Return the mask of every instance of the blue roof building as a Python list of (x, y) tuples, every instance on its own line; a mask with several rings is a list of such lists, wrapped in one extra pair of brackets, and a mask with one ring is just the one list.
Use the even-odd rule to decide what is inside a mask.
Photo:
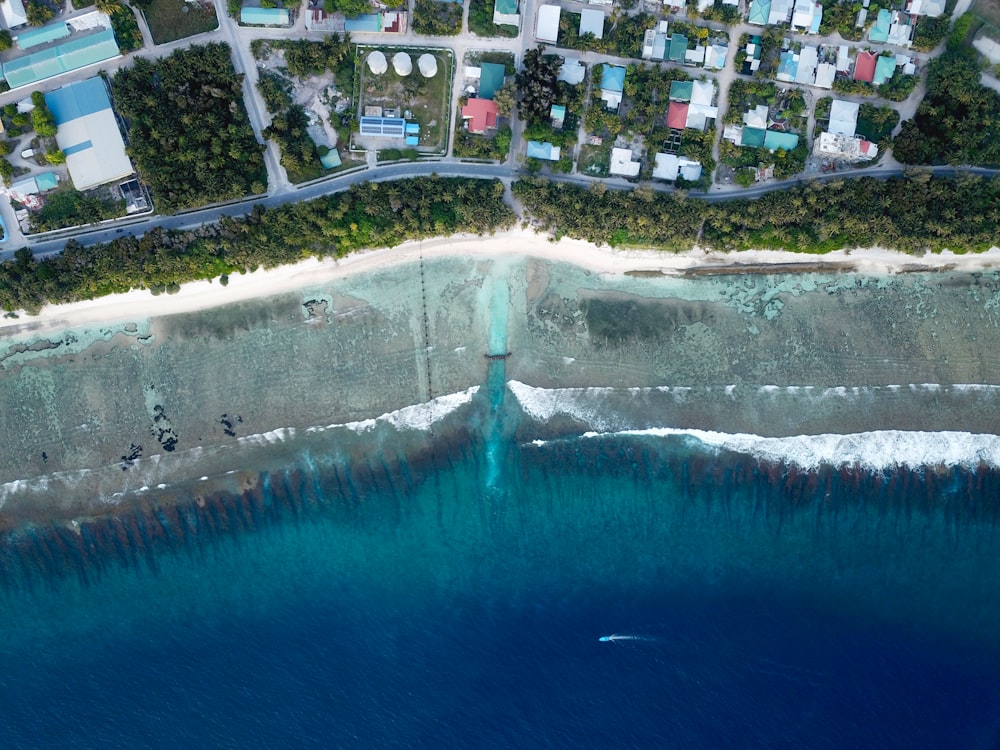
[(799, 136), (795, 134), (771, 130), (766, 130), (763, 145), (772, 151), (777, 150), (789, 151), (793, 150), (798, 146)]
[(389, 137), (405, 137), (405, 120), (401, 118), (367, 117), (360, 117), (360, 126), (359, 131), (361, 135)]
[(381, 31), (381, 16), (377, 14), (367, 14), (349, 19), (345, 19), (345, 31), (352, 32), (377, 32)]
[(617, 92), (623, 92), (624, 83), (627, 70), (623, 67), (605, 63), (602, 67), (602, 71), (601, 86), (602, 90)]
[(549, 142), (527, 141), (526, 157), (552, 161), (558, 161), (562, 150)]

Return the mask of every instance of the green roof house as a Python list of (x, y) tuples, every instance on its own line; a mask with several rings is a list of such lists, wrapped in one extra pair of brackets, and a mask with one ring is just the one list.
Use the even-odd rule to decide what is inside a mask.
[(480, 77), (479, 98), (493, 99), (495, 92), (502, 87), (505, 77), (505, 65), (494, 63), (482, 63), (480, 67), (481, 71)]
[(688, 40), (684, 35), (674, 33), (671, 38), (668, 54), (668, 61), (684, 63), (687, 49)]
[(740, 145), (744, 146), (759, 147), (764, 146), (766, 134), (765, 129), (748, 127), (744, 126), (742, 129), (742, 133)]
[(693, 89), (693, 81), (672, 81), (670, 89), (669, 98), (674, 101), (686, 102), (690, 102)]

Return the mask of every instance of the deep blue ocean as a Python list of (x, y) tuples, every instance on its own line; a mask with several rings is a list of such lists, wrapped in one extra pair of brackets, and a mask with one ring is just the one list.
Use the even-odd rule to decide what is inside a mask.
[[(314, 443), (295, 465), (265, 472), (254, 489), (201, 502), (150, 503), (70, 529), (34, 526), (6, 535), (0, 560), (0, 747), (7, 748), (811, 748), (1000, 748), (1000, 650), (995, 639), (998, 609), (995, 471), (797, 472), (674, 437), (551, 435), (538, 444), (508, 393), (504, 404), (502, 366), (496, 366), (480, 397), (401, 449), (365, 433), (350, 450), (318, 455)], [(641, 640), (598, 642), (610, 633), (639, 636)]]

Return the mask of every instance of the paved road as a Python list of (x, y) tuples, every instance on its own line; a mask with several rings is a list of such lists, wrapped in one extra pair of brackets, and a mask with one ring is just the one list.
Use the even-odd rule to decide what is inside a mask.
[[(153, 216), (134, 222), (125, 227), (95, 230), (73, 236), (79, 242), (85, 245), (108, 241), (126, 235), (140, 236), (154, 227), (177, 230), (189, 229), (220, 220), (223, 216), (243, 216), (259, 205), (272, 207), (291, 202), (311, 199), (345, 190), (353, 185), (368, 181), (383, 181), (421, 176), (428, 173), (427, 164), (411, 162), (397, 165), (383, 166), (373, 170), (363, 170), (292, 191), (225, 206), (206, 208), (174, 216)], [(850, 173), (825, 174), (777, 183), (755, 185), (738, 193), (712, 194), (690, 193), (695, 197), (712, 202), (727, 200), (756, 198), (767, 193), (816, 182), (825, 182), (866, 176), (881, 179), (902, 176), (906, 171), (901, 168), (860, 170)], [(518, 175), (509, 165), (466, 164), (458, 162), (439, 162), (434, 165), (432, 173), (445, 177), (501, 179), (508, 188), (508, 201), (510, 184)], [(609, 189), (630, 190), (636, 186), (624, 180), (606, 179), (596, 180), (580, 175), (559, 175), (548, 178), (555, 181), (586, 186), (596, 182), (606, 185)], [(922, 168), (939, 177), (963, 175), (1000, 176), (1000, 169), (939, 167)], [(32, 252), (38, 257), (60, 252), (68, 237), (40, 241), (31, 245)], [(672, 192), (674, 188), (656, 183), (650, 187), (660, 192)], [(13, 248), (0, 252), (0, 260), (12, 257)]]
[[(38, 88), (48, 90), (92, 76), (98, 67), (111, 72), (130, 64), (136, 55), (157, 58), (194, 43), (223, 40), (231, 46), (236, 71), (245, 74), (243, 94), (253, 131), (266, 148), (264, 156), (268, 174), (268, 196), (223, 207), (212, 207), (176, 216), (153, 216), (107, 229), (72, 231), (54, 237), (24, 238), (20, 233), (7, 200), (0, 201), (0, 206), (12, 237), (0, 253), (0, 259), (12, 256), (14, 248), (27, 244), (37, 256), (59, 251), (70, 236), (85, 244), (106, 241), (125, 234), (140, 235), (154, 227), (173, 229), (194, 227), (227, 216), (243, 215), (256, 205), (272, 206), (336, 192), (367, 180), (387, 180), (427, 174), (429, 169), (443, 176), (502, 178), (508, 187), (517, 174), (520, 122), (514, 117), (512, 124), (515, 136), (509, 159), (502, 165), (467, 165), (451, 157), (451, 135), (447, 156), (430, 167), (424, 162), (374, 168), (374, 159), (369, 159), (370, 168), (299, 189), (291, 185), (281, 164), (277, 144), (264, 140), (262, 134), (271, 119), (256, 88), (257, 68), (249, 46), (253, 38), (322, 38), (326, 32), (309, 32), (304, 29), (304, 13), (300, 13), (292, 29), (241, 28), (228, 15), (225, 0), (213, 0), (221, 24), (215, 31), (154, 47), (142, 18), (139, 23), (148, 47), (126, 56), (43, 82)], [(537, 6), (541, 0), (523, 0), (521, 32), (517, 38), (481, 38), (467, 31), (468, 3), (464, 4), (462, 33), (453, 37), (418, 36), (410, 29), (405, 35), (356, 34), (351, 37), (354, 42), (409, 46), (448, 47), (455, 52), (456, 71), (452, 102), (453, 112), (462, 93), (462, 68), (466, 52), (477, 50), (500, 50), (513, 52), (519, 64), (526, 50), (535, 45), (534, 30)], [(876, 168), (756, 185), (746, 190), (733, 186), (714, 185), (706, 200), (750, 198), (811, 181), (824, 181), (861, 176), (884, 178), (903, 174), (903, 168), (888, 154)], [(699, 70), (700, 74), (717, 79), (719, 86), (719, 105), (726, 105), (730, 82), (741, 76), (730, 66), (717, 73)], [(636, 60), (551, 47), (547, 51), (571, 55), (592, 64), (606, 61), (626, 65)], [(729, 28), (730, 56), (735, 55), (738, 39), (744, 31), (760, 32), (757, 28), (741, 24)], [(963, 173), (996, 175), (1000, 170), (937, 168), (931, 170), (938, 175)], [(588, 185), (593, 181), (587, 176), (572, 174), (551, 177), (559, 181)], [(632, 189), (635, 185), (615, 178), (600, 180), (611, 189)], [(800, 38), (807, 43), (840, 43), (839, 35)], [(0, 94), (0, 105), (25, 97), (25, 90)], [(915, 108), (923, 90), (919, 90), (901, 107), (907, 115)], [(675, 188), (654, 182), (650, 187), (659, 192), (671, 192)], [(960, 0), (956, 15), (972, 1)], [(877, 97), (842, 97), (872, 102)], [(726, 27), (709, 22), (709, 26), (722, 30)]]

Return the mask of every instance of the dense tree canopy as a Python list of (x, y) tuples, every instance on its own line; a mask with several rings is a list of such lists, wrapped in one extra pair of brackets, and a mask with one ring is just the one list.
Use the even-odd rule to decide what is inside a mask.
[(563, 62), (558, 55), (544, 54), (541, 46), (526, 51), (521, 71), (515, 76), (520, 94), (519, 112), (522, 119), (530, 124), (549, 120), (551, 107), (556, 100), (559, 92), (557, 79)]
[(129, 236), (107, 243), (84, 247), (70, 240), (61, 254), (36, 261), (26, 248), (18, 251), (14, 259), (0, 264), (0, 308), (36, 310), (44, 304), (89, 299), (138, 287), (160, 291), (182, 282), (294, 262), (310, 256), (339, 257), (357, 249), (397, 245), (406, 240), (464, 232), (482, 234), (509, 227), (514, 221), (513, 213), (503, 200), (504, 185), (498, 181), (430, 177), (357, 185), (349, 190), (312, 201), (288, 204), (269, 210), (258, 207), (247, 217), (208, 225), (195, 232), (166, 232), (155, 229), (138, 238)]
[(811, 185), (799, 190), (775, 191), (755, 200), (738, 200), (710, 203), (679, 194), (641, 194), (637, 191), (593, 190), (540, 180), (521, 180), (514, 184), (514, 193), (528, 213), (553, 232), (614, 245), (642, 245), (680, 251), (701, 243), (718, 249), (780, 248), (801, 252), (827, 252), (845, 247), (885, 246), (907, 252), (937, 251), (946, 248), (959, 252), (984, 250), (996, 243), (1000, 226), (1000, 179), (934, 179), (922, 172), (911, 177), (885, 180), (866, 178)]
[(144, 179), (151, 187), (159, 211), (170, 212), (214, 202), (234, 199), (266, 190), (266, 174), (262, 154), (263, 147), (255, 140), (242, 99), (242, 76), (235, 74), (227, 44), (214, 43), (179, 50), (155, 62), (139, 57), (132, 67), (120, 69), (113, 81), (113, 93), (118, 108), (127, 120), (131, 153)]
[(929, 64), (925, 98), (919, 106), (915, 118), (904, 122), (900, 133), (894, 141), (893, 154), (901, 162), (913, 164), (940, 164), (945, 163), (987, 166), (1000, 166), (1000, 94), (981, 85), (978, 66), (973, 53), (957, 44)]

